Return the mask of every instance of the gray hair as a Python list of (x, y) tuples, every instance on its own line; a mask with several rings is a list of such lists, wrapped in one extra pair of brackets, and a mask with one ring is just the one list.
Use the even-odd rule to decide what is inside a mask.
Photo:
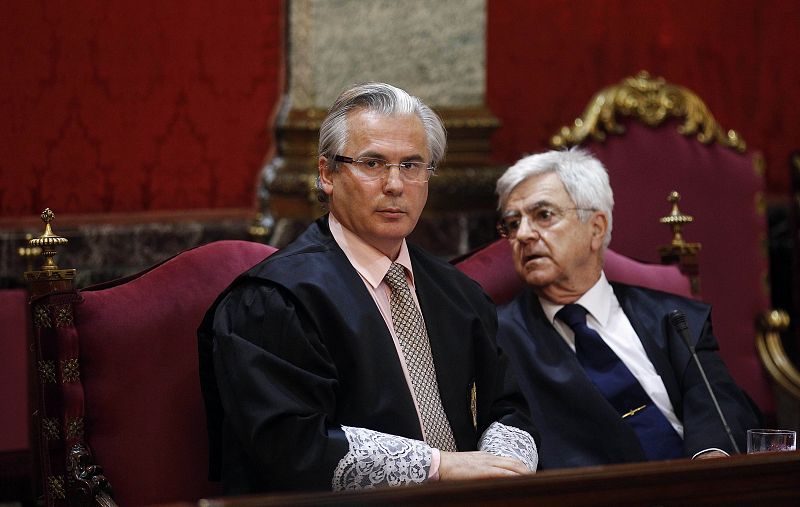
[[(604, 249), (611, 242), (612, 214), (614, 199), (607, 171), (601, 162), (586, 150), (574, 148), (567, 151), (550, 151), (524, 157), (509, 168), (497, 181), (496, 192), (499, 198), (498, 209), (502, 212), (506, 205), (512, 191), (524, 181), (533, 176), (550, 173), (555, 173), (562, 183), (577, 208), (594, 209), (602, 212), (607, 216), (608, 225), (603, 244)], [(578, 215), (581, 222), (586, 222), (592, 214), (587, 211), (579, 211)]]
[[(351, 86), (341, 93), (329, 110), (320, 127), (318, 155), (326, 157), (332, 170), (338, 170), (338, 163), (334, 161), (334, 156), (341, 153), (347, 141), (348, 131), (347, 118), (349, 113), (356, 110), (365, 110), (388, 116), (416, 115), (422, 123), (426, 133), (427, 147), (431, 157), (430, 164), (436, 166), (443, 160), (446, 148), (446, 132), (442, 121), (438, 115), (418, 98), (401, 89), (385, 83), (369, 82)], [(328, 197), (322, 190), (319, 175), (316, 181), (318, 199), (322, 202), (328, 202)]]

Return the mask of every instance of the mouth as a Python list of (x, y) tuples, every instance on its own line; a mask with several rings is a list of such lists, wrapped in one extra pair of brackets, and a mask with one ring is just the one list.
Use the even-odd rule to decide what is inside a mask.
[(388, 218), (399, 218), (405, 215), (407, 213), (403, 209), (395, 207), (388, 207), (384, 208), (381, 208), (377, 210), (378, 213)]
[(522, 256), (523, 265), (526, 265), (530, 263), (535, 263), (542, 260), (547, 259), (547, 255), (535, 254), (528, 254)]

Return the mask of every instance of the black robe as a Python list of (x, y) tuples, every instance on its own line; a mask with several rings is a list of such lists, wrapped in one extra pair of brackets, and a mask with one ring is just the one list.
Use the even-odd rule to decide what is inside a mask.
[[(547, 319), (537, 297), (529, 288), (499, 310), (498, 342), (511, 359), (512, 368), (529, 403), (533, 419), (541, 434), (542, 444), (539, 449), (539, 467), (546, 469), (641, 461), (646, 459), (636, 434), (597, 389), (582, 369), (574, 352)], [(759, 424), (758, 410), (732, 379), (718, 353), (718, 345), (712, 331), (709, 305), (675, 295), (617, 283), (611, 283), (617, 298), (643, 345), (645, 352), (663, 381), (676, 415), (684, 427), (684, 451), (688, 457), (708, 448), (718, 448), (732, 454), (733, 449), (700, 374), (686, 346), (668, 322), (668, 313), (677, 308), (685, 313), (693, 344), (740, 449), (744, 450), (746, 430)]]
[[(420, 424), (391, 334), (364, 283), (333, 238), (325, 216), (310, 226), (297, 240), (239, 277), (220, 297), (207, 314), (199, 332), (202, 377), (209, 419), (213, 469), (221, 436), (223, 481), (228, 494), (293, 489), (330, 489), (334, 469), (348, 450), (348, 442), (340, 426), (353, 426), (421, 440)], [(527, 405), (507, 369), (507, 359), (498, 351), (495, 340), (496, 314), (493, 304), (476, 283), (446, 263), (409, 244), (417, 294), (429, 336), (442, 402), (460, 451), (475, 450), (479, 436), (494, 421), (519, 428), (539, 438), (527, 414)], [(477, 428), (473, 424), (470, 394), (474, 383), (477, 390)], [(214, 392), (214, 374), (219, 393)]]

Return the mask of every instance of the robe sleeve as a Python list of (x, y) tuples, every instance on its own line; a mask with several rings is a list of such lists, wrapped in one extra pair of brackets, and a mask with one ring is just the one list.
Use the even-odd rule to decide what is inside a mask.
[[(382, 434), (363, 428), (343, 427), (336, 423), (338, 383), (337, 368), (328, 351), (315, 320), (304, 311), (303, 307), (278, 288), (259, 284), (245, 284), (233, 289), (218, 305), (213, 324), (214, 334), (213, 361), (221, 400), (226, 420), (241, 445), (268, 478), (268, 483), (280, 485), (280, 489), (351, 489), (387, 484), (420, 482), (426, 479), (430, 468), (431, 450), (427, 444), (398, 436)], [(399, 449), (405, 451), (403, 461), (391, 457)]]

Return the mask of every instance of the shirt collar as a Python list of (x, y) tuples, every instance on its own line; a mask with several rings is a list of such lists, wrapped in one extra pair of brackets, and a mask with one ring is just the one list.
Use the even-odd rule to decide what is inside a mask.
[[(589, 314), (603, 326), (606, 326), (610, 317), (613, 298), (613, 289), (605, 276), (604, 272), (601, 272), (600, 279), (574, 303), (585, 307)], [(543, 298), (538, 297), (542, 308), (550, 323), (554, 325), (556, 313), (565, 305), (555, 304)]]
[(405, 238), (402, 242), (397, 259), (393, 261), (386, 256), (381, 252), (367, 243), (357, 235), (341, 224), (332, 213), (329, 213), (329, 228), (335, 241), (344, 252), (350, 263), (363, 278), (375, 289), (380, 285), (393, 262), (397, 263), (403, 266), (410, 277), (412, 288), (414, 284), (413, 271), (411, 265), (410, 256)]

